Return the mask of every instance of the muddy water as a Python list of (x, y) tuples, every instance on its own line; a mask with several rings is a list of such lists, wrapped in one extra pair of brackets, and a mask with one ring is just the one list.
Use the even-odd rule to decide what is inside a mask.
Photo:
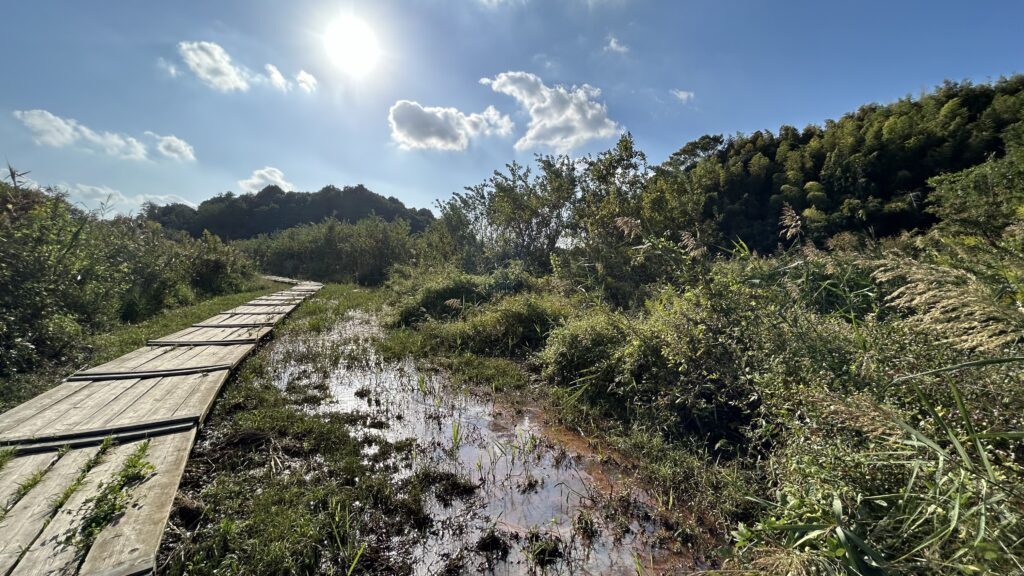
[[(354, 311), (321, 340), (306, 345), (333, 347), (337, 364), (320, 375), (330, 391), (330, 399), (318, 409), (365, 413), (370, 423), (363, 434), (379, 434), (391, 440), (417, 439), (416, 467), (451, 471), (478, 487), (466, 498), (437, 493), (428, 506), (433, 522), (412, 555), (416, 574), (488, 573), (493, 574), (652, 574), (680, 572), (685, 559), (657, 550), (658, 530), (648, 514), (647, 498), (578, 441), (567, 446), (567, 434), (540, 424), (537, 412), (511, 410), (488, 401), (452, 390), (441, 373), (419, 373), (411, 360), (386, 363), (374, 351), (373, 341), (383, 335), (373, 316)], [(291, 362), (275, 362), (280, 386), (301, 377), (304, 369), (291, 354)]]

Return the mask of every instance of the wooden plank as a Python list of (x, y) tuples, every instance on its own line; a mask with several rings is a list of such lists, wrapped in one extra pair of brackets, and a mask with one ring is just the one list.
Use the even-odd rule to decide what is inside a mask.
[(296, 305), (267, 306), (248, 306), (243, 304), (226, 312), (233, 314), (287, 314), (296, 308)]
[(274, 327), (275, 322), (242, 323), (226, 323), (214, 324), (201, 323), (193, 324), (193, 327), (206, 328), (215, 328), (219, 327), (230, 328), (246, 328), (269, 327)]
[(101, 484), (107, 482), (120, 472), (125, 462), (137, 448), (139, 442), (124, 444), (111, 448), (94, 468), (88, 472), (81, 485), (75, 490), (21, 559), (12, 573), (12, 576), (28, 576), (41, 575), (54, 576), (76, 573), (79, 561), (79, 549), (73, 544), (82, 520), (92, 509), (91, 499), (98, 495)]
[(117, 395), (132, 387), (138, 380), (116, 380), (108, 385), (96, 385), (90, 382), (86, 384), (84, 393), (69, 397), (67, 401), (56, 404), (38, 413), (15, 428), (0, 433), (0, 441), (11, 442), (15, 438), (30, 438), (50, 435), (86, 422), (96, 411), (115, 399)]
[(98, 393), (101, 397), (111, 391), (105, 391), (98, 387), (89, 386), (89, 384), (75, 382), (62, 385), (77, 388), (76, 393), (63, 396), (60, 400), (53, 402), (45, 401), (40, 403), (34, 399), (27, 402), (35, 409), (23, 416), (21, 421), (12, 426), (6, 425), (0, 431), (0, 435), (17, 434), (21, 435), (30, 434), (35, 430), (65, 416), (77, 406), (87, 405)]
[(195, 341), (188, 340), (174, 341), (160, 341), (161, 345), (184, 347), (211, 346), (221, 346), (247, 344), (254, 345), (258, 343), (258, 339), (253, 338), (249, 339), (219, 340)]
[[(149, 360), (140, 365), (136, 362), (132, 362), (128, 365), (123, 365), (112, 362), (75, 374), (85, 376), (96, 374), (123, 374), (139, 372), (162, 370), (168, 368), (182, 369), (224, 364), (229, 364), (233, 367), (251, 350), (252, 344), (213, 346), (209, 348), (225, 348), (214, 355), (208, 354), (209, 350), (199, 347), (178, 347), (164, 346), (154, 347), (165, 351), (164, 355)], [(171, 350), (176, 351), (173, 355), (166, 352)], [(220, 360), (211, 360), (211, 358), (220, 358)], [(166, 361), (160, 360), (166, 356)]]
[(23, 552), (31, 546), (54, 512), (53, 503), (77, 478), (88, 460), (98, 452), (98, 446), (79, 450), (72, 450), (60, 458), (43, 477), (9, 512), (0, 526), (0, 574), (8, 574), (18, 562)]
[[(90, 402), (79, 406), (62, 417), (54, 418), (47, 413), (24, 425), (0, 434), (0, 443), (11, 445), (54, 443), (90, 437), (115, 436), (142, 429), (183, 422), (199, 422), (205, 417), (213, 400), (230, 373), (226, 368), (219, 371), (115, 382), (97, 380), (89, 385), (117, 392), (113, 396), (106, 398), (96, 395), (91, 396)], [(181, 408), (187, 403), (189, 408)]]
[(271, 327), (245, 327), (216, 326), (212, 327), (194, 327), (174, 333), (164, 337), (150, 341), (151, 344), (159, 345), (165, 342), (178, 342), (221, 341), (261, 339), (271, 332)]
[(194, 429), (197, 424), (195, 418), (172, 419), (168, 421), (145, 422), (119, 431), (115, 434), (80, 435), (70, 439), (63, 439), (55, 441), (46, 441), (18, 444), (17, 448), (20, 453), (31, 454), (57, 451), (70, 448), (74, 449), (101, 445), (108, 437), (117, 442), (125, 442), (184, 432)]
[(175, 360), (179, 357), (188, 353), (188, 351), (171, 347), (155, 346), (147, 346), (129, 353), (119, 358), (92, 368), (80, 371), (76, 374), (85, 375), (101, 373), (118, 373), (150, 370), (166, 362)]
[(156, 472), (140, 485), (135, 487), (131, 496), (133, 501), (123, 515), (99, 534), (86, 556), (79, 573), (83, 575), (110, 574), (135, 574), (148, 573), (155, 570), (156, 556), (163, 533), (183, 471), (195, 437), (195, 428), (188, 432), (158, 437), (151, 439), (146, 459), (155, 466)]
[(199, 373), (214, 372), (224, 370), (229, 370), (234, 366), (227, 364), (216, 364), (218, 365), (199, 366), (184, 368), (168, 369), (144, 372), (109, 373), (105, 374), (74, 375), (66, 379), (69, 381), (101, 381), (121, 379), (139, 378), (141, 379), (195, 374)]
[(60, 402), (66, 400), (68, 396), (81, 392), (85, 388), (85, 384), (75, 383), (59, 385), (44, 393), (0, 415), (0, 432), (9, 430), (32, 418), (36, 414)]
[(57, 453), (44, 454), (19, 455), (5, 465), (0, 471), (0, 513), (6, 512), (15, 504), (20, 487), (30, 478), (39, 472), (48, 469), (57, 459)]
[(182, 397), (173, 413), (173, 417), (196, 416), (200, 423), (204, 422), (217, 396), (227, 380), (227, 373), (222, 379), (208, 378), (197, 381), (196, 386), (186, 395)]

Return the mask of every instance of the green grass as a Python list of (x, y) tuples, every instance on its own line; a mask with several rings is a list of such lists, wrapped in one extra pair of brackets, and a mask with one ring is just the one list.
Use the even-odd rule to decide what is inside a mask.
[(172, 333), (262, 295), (286, 289), (288, 285), (259, 279), (254, 290), (211, 298), (189, 306), (168, 310), (137, 324), (125, 324), (105, 333), (88, 336), (83, 343), (81, 355), (65, 363), (48, 365), (32, 372), (14, 375), (0, 381), (0, 414), (58, 384), (64, 377), (85, 366), (101, 364), (116, 358), (145, 345), (147, 340)]
[(118, 473), (111, 481), (101, 484), (97, 495), (89, 499), (90, 508), (87, 514), (82, 518), (75, 544), (79, 550), (85, 551), (90, 549), (97, 536), (126, 510), (130, 502), (132, 489), (146, 479), (156, 468), (146, 460), (149, 444), (149, 439), (139, 444), (138, 448), (127, 458)]

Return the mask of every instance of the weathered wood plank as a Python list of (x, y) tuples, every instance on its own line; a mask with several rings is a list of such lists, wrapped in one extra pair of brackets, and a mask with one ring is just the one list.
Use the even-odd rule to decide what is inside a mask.
[(224, 370), (229, 370), (234, 366), (227, 364), (218, 364), (216, 365), (198, 366), (186, 368), (168, 369), (144, 372), (111, 373), (103, 374), (77, 375), (67, 378), (68, 381), (94, 381), (139, 378), (141, 379), (187, 375), (199, 373), (214, 372)]
[(6, 512), (15, 504), (20, 487), (39, 472), (48, 469), (57, 459), (57, 453), (44, 454), (19, 455), (5, 465), (0, 471), (0, 513)]
[(155, 466), (156, 472), (140, 485), (134, 488), (132, 495), (133, 501), (123, 515), (99, 534), (80, 569), (81, 575), (112, 574), (134, 574), (149, 573), (155, 569), (156, 556), (177, 488), (195, 437), (195, 428), (190, 431), (151, 439), (146, 459)]
[(111, 448), (94, 468), (88, 472), (81, 484), (59, 510), (21, 559), (11, 576), (60, 575), (67, 575), (76, 573), (80, 558), (78, 549), (74, 543), (82, 521), (92, 508), (90, 500), (98, 494), (101, 484), (108, 482), (120, 471), (128, 457), (138, 448), (138, 442), (133, 442)]
[(297, 305), (265, 306), (248, 306), (243, 304), (226, 312), (233, 314), (289, 314)]
[(0, 574), (8, 574), (18, 562), (21, 556), (33, 543), (55, 511), (53, 502), (77, 479), (86, 462), (98, 452), (98, 447), (79, 450), (72, 450), (60, 458), (34, 487), (10, 510), (0, 526)]
[(0, 415), (0, 433), (16, 427), (36, 414), (60, 402), (65, 401), (68, 396), (78, 393), (87, 388), (85, 383), (73, 383), (59, 385), (44, 393)]

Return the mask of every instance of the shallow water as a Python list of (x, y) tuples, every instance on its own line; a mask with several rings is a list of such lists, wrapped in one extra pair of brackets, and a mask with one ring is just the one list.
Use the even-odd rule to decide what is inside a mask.
[[(364, 435), (383, 435), (387, 440), (417, 439), (416, 465), (454, 472), (478, 487), (473, 496), (459, 499), (437, 493), (428, 507), (433, 524), (412, 555), (415, 574), (445, 574), (463, 571), (497, 574), (652, 574), (673, 572), (666, 567), (683, 563), (683, 558), (655, 550), (658, 530), (647, 512), (649, 499), (611, 466), (605, 464), (581, 442), (565, 442), (572, 434), (542, 426), (538, 411), (514, 412), (508, 408), (452, 389), (441, 372), (420, 373), (411, 360), (387, 362), (374, 352), (373, 341), (383, 335), (374, 317), (353, 311), (327, 335), (294, 342), (304, 350), (284, 349), (270, 357), (281, 388), (301, 380), (329, 389), (329, 398), (316, 409), (327, 411), (358, 412), (368, 416)], [(311, 369), (300, 361), (307, 351), (319, 358), (332, 358), (328, 366)]]

